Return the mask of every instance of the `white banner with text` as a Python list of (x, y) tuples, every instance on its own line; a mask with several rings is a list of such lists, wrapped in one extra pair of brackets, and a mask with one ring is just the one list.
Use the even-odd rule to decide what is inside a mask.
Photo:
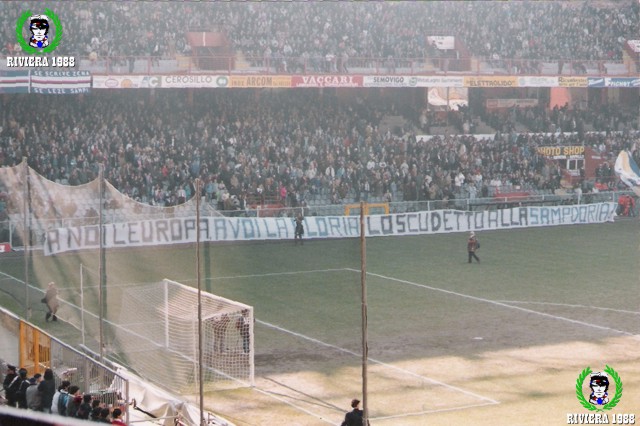
[[(584, 205), (523, 207), (473, 212), (454, 210), (443, 210), (367, 216), (365, 222), (366, 237), (414, 235), (508, 229), (547, 226), (600, 223), (613, 221), (617, 204), (609, 202)], [(150, 246), (196, 242), (196, 219), (192, 217), (182, 218), (145, 220), (103, 225), (103, 248)], [(201, 242), (212, 242), (267, 240), (285, 240), (294, 238), (295, 224), (293, 218), (265, 218), (207, 217), (200, 220)], [(47, 230), (44, 254), (49, 255), (76, 250), (100, 248), (99, 225), (60, 228)], [(309, 216), (304, 219), (305, 237), (315, 239), (360, 237), (359, 216)]]

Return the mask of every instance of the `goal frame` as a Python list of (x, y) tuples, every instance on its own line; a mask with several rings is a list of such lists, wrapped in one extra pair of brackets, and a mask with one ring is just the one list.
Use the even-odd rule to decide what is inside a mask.
[[(233, 300), (207, 292), (202, 292), (208, 298), (216, 300), (225, 303), (237, 306), (242, 310), (248, 310), (249, 314), (249, 333), (250, 337), (249, 346), (249, 380), (248, 384), (251, 388), (255, 386), (255, 369), (254, 330), (255, 320), (252, 306)], [(165, 338), (168, 338), (169, 327), (169, 323), (168, 319), (170, 306), (169, 307), (168, 289), (169, 283), (192, 293), (197, 297), (199, 293), (197, 289), (166, 278), (162, 280), (164, 296), (165, 306), (164, 312), (165, 316)], [(245, 382), (236, 378), (231, 378), (236, 381)], [(214, 317), (208, 316), (206, 319)], [(206, 318), (202, 318), (203, 322)], [(199, 349), (204, 351), (204, 348)]]
[[(107, 356), (138, 375), (142, 378), (181, 395), (190, 395), (197, 387), (201, 377), (206, 391), (215, 391), (255, 386), (255, 324), (252, 306), (207, 292), (201, 292), (203, 309), (202, 321), (203, 327), (198, 327), (198, 317), (194, 314), (198, 304), (198, 289), (170, 279), (165, 278), (154, 282), (123, 284), (115, 286), (120, 294), (115, 298), (121, 302), (121, 313), (113, 321), (105, 320), (113, 339)], [(230, 319), (222, 341), (215, 330), (216, 323), (222, 316)], [(198, 329), (202, 332), (202, 347), (200, 347)], [(219, 342), (223, 342), (224, 349), (217, 350)], [(153, 362), (159, 354), (161, 362)], [(137, 338), (141, 344), (131, 343)], [(149, 298), (150, 292), (158, 297)], [(139, 357), (148, 352), (149, 357)], [(87, 311), (91, 317), (98, 317)], [(174, 365), (180, 369), (174, 371)]]

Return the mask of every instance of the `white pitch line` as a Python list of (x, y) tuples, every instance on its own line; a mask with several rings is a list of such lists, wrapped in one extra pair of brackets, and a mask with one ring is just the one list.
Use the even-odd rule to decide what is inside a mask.
[[(229, 276), (217, 277), (210, 277), (203, 279), (206, 281), (212, 281), (226, 279), (254, 278), (274, 276), (295, 275), (302, 274), (331, 272), (354, 271), (350, 268), (338, 268), (336, 269), (313, 270), (299, 271), (282, 272), (270, 273), (259, 274), (241, 275)], [(188, 282), (195, 281), (198, 279), (190, 278), (188, 279), (181, 279), (175, 280), (181, 282)]]
[[(431, 383), (439, 385), (444, 387), (493, 404), (499, 404), (499, 402), (497, 401), (472, 392), (434, 379), (423, 376), (401, 368), (369, 357), (369, 361), (382, 366), (395, 370)], [(257, 320), (255, 321), (267, 327), (272, 328), (285, 333), (290, 334), (305, 340), (345, 353), (358, 357), (362, 355), (344, 348), (321, 341), (317, 339), (295, 332), (261, 320)]]
[(640, 315), (640, 312), (602, 307), (593, 306), (576, 304), (570, 304), (549, 302), (529, 301), (520, 301), (500, 300), (496, 301), (498, 302), (512, 304), (534, 304), (555, 306), (559, 306), (570, 307), (591, 309), (609, 311), (629, 314)]
[(336, 425), (333, 422), (326, 419), (322, 416), (318, 414), (314, 413), (295, 404), (290, 402), (283, 398), (279, 397), (268, 391), (261, 389), (256, 386), (252, 388), (254, 390), (264, 394), (270, 397), (286, 404), (294, 408), (295, 409), (317, 418), (329, 424)]
[[(396, 278), (373, 273), (367, 272), (368, 275), (417, 287), (440, 292), (465, 298), (485, 303), (487, 303), (541, 316), (593, 328), (603, 330), (610, 331), (621, 334), (636, 337), (640, 336), (633, 333), (599, 325), (550, 314), (516, 306), (511, 305), (501, 302), (444, 289), (430, 286)], [(354, 269), (351, 270), (353, 271), (361, 272)]]
[(494, 405), (496, 405), (492, 403), (486, 403), (482, 404), (478, 404), (468, 405), (460, 407), (440, 409), (436, 410), (427, 410), (419, 412), (413, 412), (400, 415), (387, 416), (375, 417), (370, 418), (370, 420), (384, 420), (400, 418), (414, 416), (418, 416), (428, 414), (459, 411), (471, 408), (475, 408), (480, 407)]

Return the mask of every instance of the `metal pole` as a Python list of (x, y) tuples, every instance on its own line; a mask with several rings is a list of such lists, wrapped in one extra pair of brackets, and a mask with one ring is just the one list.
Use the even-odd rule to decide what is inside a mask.
[(170, 341), (170, 335), (169, 337), (170, 326), (169, 328), (170, 320), (169, 313), (170, 309), (169, 302), (169, 297), (168, 282), (165, 278), (163, 281), (163, 288), (164, 292), (163, 296), (164, 302), (164, 347), (169, 349)]
[(86, 347), (85, 334), (85, 330), (84, 309), (85, 309), (84, 302), (84, 284), (83, 265), (81, 262), (80, 267), (80, 288), (81, 310), (81, 321), (82, 341), (82, 345)]
[(104, 362), (104, 329), (103, 325), (104, 319), (104, 284), (105, 286), (104, 271), (105, 266), (104, 263), (103, 225), (104, 221), (103, 213), (104, 195), (104, 165), (100, 163), (99, 168), (99, 232), (99, 306), (99, 349), (100, 361)]
[(366, 250), (365, 227), (365, 202), (360, 202), (360, 230), (361, 264), (361, 302), (362, 324), (362, 391), (363, 413), (363, 426), (368, 425), (368, 403), (367, 392), (368, 379), (367, 372), (368, 350), (368, 341), (367, 330), (368, 326), (367, 315), (367, 302), (366, 279)]
[(129, 408), (130, 404), (128, 402), (130, 401), (129, 396), (130, 396), (129, 389), (129, 380), (125, 380), (125, 417), (127, 424), (130, 424), (130, 413)]
[(23, 224), (24, 230), (23, 234), (24, 254), (24, 271), (25, 293), (25, 317), (28, 321), (31, 315), (29, 296), (29, 281), (30, 239), (30, 235), (29, 218), (30, 214), (29, 209), (30, 204), (29, 201), (29, 184), (28, 180), (29, 178), (27, 157), (23, 157), (23, 165), (24, 185), (23, 189), (24, 193), (23, 198)]
[(196, 211), (196, 268), (198, 291), (198, 361), (199, 393), (200, 405), (199, 403), (200, 413), (200, 422), (202, 426), (206, 426), (206, 421), (204, 417), (204, 405), (203, 368), (203, 350), (202, 321), (202, 302), (201, 295), (202, 291), (201, 274), (201, 260), (200, 256), (201, 252), (200, 241), (200, 188), (201, 182), (198, 177), (195, 181)]

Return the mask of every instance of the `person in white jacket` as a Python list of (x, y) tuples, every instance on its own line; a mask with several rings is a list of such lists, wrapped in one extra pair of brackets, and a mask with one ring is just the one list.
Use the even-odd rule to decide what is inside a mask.
[(58, 409), (58, 404), (61, 393), (69, 394), (68, 393), (68, 389), (70, 385), (70, 382), (65, 380), (61, 384), (58, 388), (58, 389), (55, 393), (52, 400), (51, 411), (52, 414), (59, 414)]

